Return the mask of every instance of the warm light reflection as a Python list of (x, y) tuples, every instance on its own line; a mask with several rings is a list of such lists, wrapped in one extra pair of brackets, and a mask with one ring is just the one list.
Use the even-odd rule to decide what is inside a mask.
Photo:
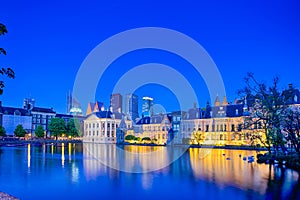
[(69, 161), (70, 163), (72, 159), (71, 158), (71, 154), (72, 150), (71, 143), (68, 143), (68, 153)]
[(243, 189), (247, 189), (250, 186), (262, 194), (266, 191), (266, 185), (261, 182), (261, 177), (267, 177), (269, 173), (269, 169), (264, 165), (257, 164), (256, 162), (248, 163), (248, 161), (244, 161), (243, 157), (253, 156), (256, 157), (257, 152), (253, 151), (237, 150), (229, 150), (213, 149), (210, 154), (205, 157), (202, 156), (202, 148), (190, 148), (189, 151), (191, 163), (191, 167), (195, 176), (200, 179), (204, 179), (215, 183), (220, 186), (231, 185), (235, 187), (239, 187)]
[(31, 160), (31, 146), (29, 143), (27, 146), (27, 162), (28, 168), (30, 168)]
[(62, 152), (61, 150), (62, 154), (61, 158), (62, 160), (62, 166), (64, 166), (65, 158), (64, 152), (65, 148), (64, 147), (64, 143), (62, 143)]
[(54, 152), (54, 144), (52, 142), (51, 147), (51, 153), (53, 156)]
[[(176, 150), (171, 150), (165, 147), (134, 146), (126, 146), (122, 149), (113, 144), (101, 144), (83, 143), (84, 165), (84, 169), (86, 174), (89, 178), (93, 179), (102, 174), (107, 174), (107, 168), (105, 165), (112, 167), (112, 165), (114, 169), (122, 169), (122, 171), (138, 172), (142, 171), (145, 172), (153, 169), (162, 166), (168, 166), (168, 164), (173, 158), (176, 154)], [(154, 158), (151, 154), (155, 154)]]

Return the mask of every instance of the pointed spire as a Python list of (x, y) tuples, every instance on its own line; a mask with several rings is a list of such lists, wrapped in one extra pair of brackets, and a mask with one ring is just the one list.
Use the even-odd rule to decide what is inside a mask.
[(219, 96), (217, 96), (215, 102), (215, 106), (220, 106), (220, 103)]
[(228, 105), (227, 97), (225, 95), (223, 101), (222, 105)]

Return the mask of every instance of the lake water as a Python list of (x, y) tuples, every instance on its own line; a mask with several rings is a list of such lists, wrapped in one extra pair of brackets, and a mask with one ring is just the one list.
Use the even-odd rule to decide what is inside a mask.
[[(253, 151), (209, 149), (188, 149), (179, 159), (175, 152), (181, 152), (183, 147), (175, 147), (170, 151), (165, 147), (126, 146), (121, 148), (114, 145), (70, 144), (60, 145), (46, 145), (38, 146), (28, 145), (17, 147), (0, 147), (0, 190), (22, 199), (115, 199), (119, 198), (126, 199), (243, 199), (300, 199), (300, 181), (299, 174), (293, 170), (261, 164), (255, 162), (249, 163), (243, 160), (244, 156), (256, 156), (257, 152)], [(130, 171), (135, 173), (123, 172)], [(151, 154), (156, 156), (147, 156)]]

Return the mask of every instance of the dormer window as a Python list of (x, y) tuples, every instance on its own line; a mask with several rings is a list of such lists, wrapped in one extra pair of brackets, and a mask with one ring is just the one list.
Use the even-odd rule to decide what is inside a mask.
[(239, 113), (237, 108), (236, 111), (236, 115), (240, 114)]
[(296, 94), (294, 97), (294, 101), (295, 103), (298, 102), (298, 98)]
[(211, 110), (210, 113), (210, 117), (212, 117), (213, 112)]

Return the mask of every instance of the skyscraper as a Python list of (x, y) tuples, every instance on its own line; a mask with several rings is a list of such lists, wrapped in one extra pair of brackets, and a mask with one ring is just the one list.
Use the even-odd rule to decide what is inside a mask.
[(76, 100), (77, 99), (73, 97), (71, 91), (69, 91), (67, 95), (67, 114), (77, 115), (80, 116), (82, 115), (82, 111), (80, 103)]
[(118, 93), (116, 94), (112, 94), (110, 97), (110, 106), (112, 110), (112, 112), (115, 112), (122, 113), (122, 95)]
[(153, 98), (149, 97), (143, 97), (142, 100), (143, 100), (142, 109), (142, 113), (143, 117), (150, 116), (152, 116), (153, 112)]
[(132, 121), (133, 119), (134, 123), (136, 119), (139, 118), (138, 107), (138, 96), (134, 94), (128, 94), (126, 95), (125, 106), (125, 114), (131, 118)]

